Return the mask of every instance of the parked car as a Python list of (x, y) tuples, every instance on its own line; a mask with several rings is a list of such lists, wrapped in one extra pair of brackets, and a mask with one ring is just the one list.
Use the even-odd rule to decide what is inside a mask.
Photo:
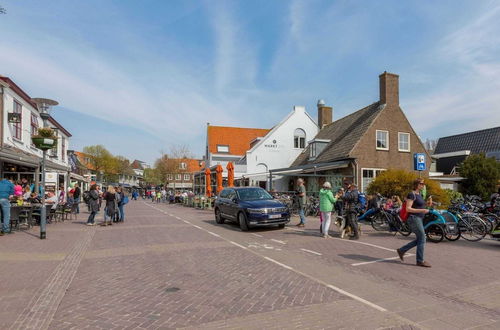
[(275, 199), (264, 189), (257, 187), (231, 187), (222, 190), (215, 202), (214, 209), (216, 222), (222, 225), (226, 219), (238, 223), (242, 231), (246, 231), (251, 227), (276, 225), (280, 228), (284, 228), (286, 223), (290, 222), (290, 213), (286, 205)]

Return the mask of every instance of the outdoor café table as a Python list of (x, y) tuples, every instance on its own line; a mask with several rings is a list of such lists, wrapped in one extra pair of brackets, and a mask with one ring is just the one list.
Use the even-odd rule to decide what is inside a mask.
[[(11, 225), (15, 223), (16, 225), (16, 229), (18, 229), (20, 225), (26, 225), (29, 227), (33, 226), (33, 210), (40, 209), (42, 204), (30, 203), (24, 203), (23, 205), (19, 205), (16, 203), (11, 203)], [(26, 215), (25, 220), (22, 224), (20, 220), (21, 213), (25, 213), (22, 211), (26, 211), (25, 214)]]

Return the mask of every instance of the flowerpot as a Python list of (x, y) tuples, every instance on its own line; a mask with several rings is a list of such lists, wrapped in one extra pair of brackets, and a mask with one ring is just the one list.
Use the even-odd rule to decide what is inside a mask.
[(53, 148), (56, 146), (56, 142), (57, 140), (53, 138), (46, 138), (36, 137), (32, 137), (32, 141), (35, 146), (39, 149), (44, 150), (48, 150)]

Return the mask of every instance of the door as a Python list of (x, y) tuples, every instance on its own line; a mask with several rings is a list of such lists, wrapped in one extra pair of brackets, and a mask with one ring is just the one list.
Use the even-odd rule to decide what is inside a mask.
[(237, 199), (237, 195), (235, 190), (233, 189), (229, 189), (229, 191), (228, 195), (226, 199), (226, 206), (227, 210), (226, 214), (231, 218), (235, 219), (238, 211), (238, 204), (236, 200)]

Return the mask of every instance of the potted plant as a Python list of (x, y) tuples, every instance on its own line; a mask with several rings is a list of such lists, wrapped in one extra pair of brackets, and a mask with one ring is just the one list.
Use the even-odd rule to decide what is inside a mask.
[(56, 146), (57, 138), (53, 130), (52, 129), (47, 127), (48, 128), (40, 128), (37, 130), (37, 134), (33, 135), (32, 137), (32, 141), (35, 146), (39, 149), (44, 150), (52, 149)]

